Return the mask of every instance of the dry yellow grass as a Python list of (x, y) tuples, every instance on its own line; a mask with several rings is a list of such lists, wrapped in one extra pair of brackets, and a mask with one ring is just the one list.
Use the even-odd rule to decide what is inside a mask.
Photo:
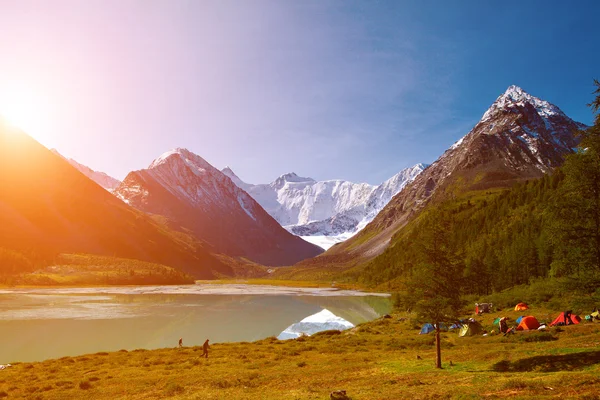
[[(392, 318), (382, 318), (345, 332), (326, 332), (298, 340), (282, 341), (272, 338), (250, 343), (226, 343), (213, 345), (208, 359), (200, 358), (200, 347), (195, 347), (92, 354), (34, 363), (21, 363), (0, 372), (0, 398), (53, 399), (163, 399), (327, 399), (332, 390), (344, 389), (352, 399), (516, 398), (531, 399), (550, 397), (591, 399), (598, 398), (600, 381), (600, 324), (588, 323), (545, 332), (520, 333), (508, 337), (497, 336), (460, 338), (454, 333), (443, 333), (443, 370), (434, 369), (433, 335), (419, 335), (409, 320), (393, 314)], [(490, 325), (496, 314), (484, 316), (484, 325)]]

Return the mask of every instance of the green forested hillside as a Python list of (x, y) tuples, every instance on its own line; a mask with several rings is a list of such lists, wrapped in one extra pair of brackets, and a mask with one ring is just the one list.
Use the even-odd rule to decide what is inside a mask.
[(554, 195), (563, 178), (563, 174), (558, 172), (551, 176), (546, 176), (539, 180), (518, 184), (511, 189), (499, 192), (482, 192), (468, 193), (430, 208), (394, 237), (389, 248), (365, 267), (362, 271), (355, 270), (351, 275), (370, 286), (384, 285), (392, 288), (402, 281), (421, 260), (423, 243), (427, 240), (427, 224), (430, 219), (442, 217), (448, 224), (450, 245), (463, 261), (462, 285), (467, 293), (484, 294), (527, 282), (532, 278), (548, 275), (552, 261), (551, 242), (549, 238), (548, 210), (553, 201)]

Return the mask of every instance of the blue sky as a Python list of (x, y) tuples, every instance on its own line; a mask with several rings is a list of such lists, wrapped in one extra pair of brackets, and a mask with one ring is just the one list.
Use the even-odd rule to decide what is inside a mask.
[(449, 146), (469, 131), (489, 106), (512, 83), (534, 95), (554, 103), (575, 120), (590, 124), (593, 116), (585, 104), (592, 100), (593, 78), (600, 78), (597, 19), (600, 14), (600, 2), (529, 1), (525, 2), (442, 1), (192, 1), (168, 0), (0, 1), (0, 108), (17, 97), (28, 114), (22, 127), (48, 147), (122, 180), (129, 171), (147, 167), (154, 158), (174, 147), (187, 147), (220, 169), (229, 165), (245, 182), (265, 183), (288, 171), (320, 179), (342, 179), (377, 184), (416, 162), (432, 163)]

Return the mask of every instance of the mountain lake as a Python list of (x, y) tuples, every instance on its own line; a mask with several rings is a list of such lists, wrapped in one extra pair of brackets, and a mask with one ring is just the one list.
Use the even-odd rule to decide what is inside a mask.
[(29, 289), (0, 289), (0, 363), (27, 362), (107, 351), (176, 347), (181, 337), (185, 346), (201, 346), (207, 338), (211, 343), (253, 341), (282, 334), (307, 323), (312, 324), (311, 333), (320, 330), (318, 324), (322, 322), (322, 330), (331, 329), (325, 321), (319, 321), (318, 316), (331, 316), (342, 322), (342, 326), (352, 326), (375, 319), (391, 311), (391, 298), (386, 294), (318, 288), (296, 288), (261, 285), (227, 284), (196, 284), (173, 286), (147, 286)]

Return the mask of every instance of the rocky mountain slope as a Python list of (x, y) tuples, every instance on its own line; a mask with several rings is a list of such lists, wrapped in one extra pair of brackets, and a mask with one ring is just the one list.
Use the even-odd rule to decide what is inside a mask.
[(445, 198), (459, 192), (509, 186), (516, 182), (540, 177), (561, 165), (565, 155), (571, 153), (578, 142), (573, 133), (586, 126), (574, 121), (564, 114), (557, 106), (533, 96), (516, 86), (510, 86), (491, 106), (471, 131), (458, 141), (412, 182), (396, 195), (368, 226), (351, 239), (332, 249), (317, 259), (313, 264), (327, 264), (374, 257), (385, 249), (392, 235), (398, 231), (432, 200)]
[(244, 182), (228, 167), (221, 171), (226, 175), (238, 186), (247, 192), (274, 218), (289, 231), (308, 240), (312, 237), (325, 236), (332, 239), (331, 243), (339, 242), (351, 236), (368, 224), (388, 202), (396, 194), (427, 167), (423, 164), (418, 164), (400, 172), (378, 186), (341, 180), (315, 181), (314, 179), (301, 177), (294, 173), (282, 175), (270, 184), (261, 184), (255, 185)]
[(178, 268), (199, 278), (210, 278), (218, 274), (232, 274), (231, 268), (210, 254), (202, 244), (189, 236), (170, 230), (144, 214), (125, 204), (78, 171), (62, 158), (53, 153), (22, 132), (0, 123), (0, 247), (34, 254), (49, 261), (58, 253), (87, 253), (136, 259), (159, 263)]
[(208, 163), (201, 157), (185, 149), (175, 149), (157, 158), (147, 169), (131, 172), (115, 191), (115, 195), (127, 203), (142, 211), (167, 217), (174, 228), (192, 232), (195, 236), (211, 244), (214, 251), (232, 256), (244, 257), (265, 265), (290, 265), (303, 259), (316, 256), (322, 252), (321, 248), (306, 242), (283, 229), (252, 197), (233, 183), (231, 179)]
[(107, 190), (111, 191), (115, 189), (120, 183), (120, 181), (110, 176), (103, 172), (95, 171), (88, 167), (75, 161), (74, 159), (65, 157), (61, 154), (55, 149), (51, 149), (51, 151), (58, 155), (62, 157), (67, 161), (74, 167), (86, 176)]

